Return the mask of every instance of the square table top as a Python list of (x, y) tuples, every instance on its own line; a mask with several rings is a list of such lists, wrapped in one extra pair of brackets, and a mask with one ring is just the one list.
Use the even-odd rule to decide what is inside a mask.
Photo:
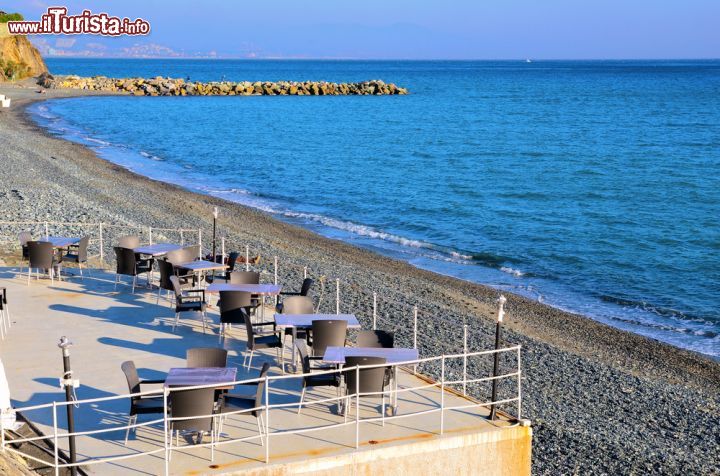
[(277, 327), (312, 328), (312, 320), (345, 320), (348, 324), (347, 328), (360, 328), (361, 326), (355, 315), (351, 314), (287, 314), (275, 313), (274, 317)]
[(68, 237), (52, 236), (48, 236), (44, 241), (51, 243), (53, 247), (62, 248), (70, 246), (78, 243), (82, 239), (78, 237)]
[(135, 253), (151, 255), (152, 256), (160, 256), (172, 251), (182, 249), (182, 246), (170, 243), (157, 243), (150, 245), (145, 245), (132, 249)]
[(345, 364), (345, 357), (381, 357), (386, 358), (387, 363), (396, 363), (416, 360), (420, 357), (418, 350), (413, 348), (381, 348), (359, 347), (338, 347), (328, 346), (322, 360), (324, 363)]
[[(196, 386), (214, 384), (227, 384), (236, 380), (237, 369), (234, 367), (213, 367), (211, 368), (171, 368), (164, 383), (164, 387), (178, 386), (182, 387), (187, 386)], [(224, 385), (217, 388), (232, 388), (234, 385)]]
[(223, 270), (228, 268), (228, 266), (222, 263), (217, 263), (209, 261), (203, 260), (197, 260), (177, 265), (176, 267), (186, 269), (193, 271)]
[(276, 295), (280, 293), (282, 286), (273, 284), (242, 284), (220, 283), (212, 283), (206, 288), (206, 292), (211, 293), (218, 293), (221, 291), (238, 291), (247, 292), (260, 295)]

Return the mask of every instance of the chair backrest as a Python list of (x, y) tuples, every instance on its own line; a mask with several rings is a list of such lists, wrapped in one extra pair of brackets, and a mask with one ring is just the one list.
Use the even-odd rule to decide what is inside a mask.
[(292, 296), (283, 300), (282, 305), (282, 313), (287, 314), (314, 314), (314, 305), (311, 298), (304, 296)]
[(231, 284), (260, 284), (260, 272), (242, 271), (236, 271), (229, 274), (231, 275), (229, 280)]
[(312, 348), (313, 356), (323, 356), (328, 346), (344, 347), (347, 335), (347, 321), (343, 320), (312, 320)]
[(188, 261), (184, 259), (185, 255), (182, 249), (177, 249), (179, 250), (175, 250), (168, 252), (165, 256), (165, 260), (175, 266)]
[(295, 346), (298, 352), (302, 366), (303, 373), (309, 373), (311, 370), (310, 364), (310, 360), (306, 343), (305, 339), (295, 339)]
[(173, 275), (169, 279), (170, 282), (176, 298), (176, 303), (179, 304), (182, 297), (182, 291), (178, 276)]
[(358, 333), (356, 342), (358, 347), (388, 348), (394, 348), (394, 333), (382, 330), (363, 330)]
[(186, 355), (187, 360), (186, 364), (188, 368), (221, 367), (227, 367), (227, 350), (221, 348), (207, 347), (203, 347), (201, 348), (191, 348), (187, 350)]
[(184, 257), (184, 262), (188, 262), (195, 261), (199, 257), (200, 253), (200, 245), (191, 245), (193, 246), (188, 246), (181, 249)]
[(161, 289), (168, 290), (172, 290), (174, 289), (170, 279), (174, 274), (174, 269), (172, 263), (164, 260), (159, 260), (157, 261), (159, 272), (159, 285)]
[(171, 417), (178, 418), (197, 417), (186, 419), (172, 421), (172, 429), (177, 430), (212, 431), (213, 427), (213, 413), (215, 402), (215, 388), (202, 388), (176, 391), (170, 391), (170, 409)]
[(386, 364), (386, 359), (381, 357), (365, 357), (360, 356), (356, 357), (345, 357), (345, 368), (349, 369), (345, 373), (344, 371), (347, 391), (346, 395), (353, 395), (359, 392), (361, 394), (365, 393), (382, 392), (384, 387), (386, 367), (360, 368), (358, 378), (356, 370), (350, 368), (359, 365), (361, 366)]
[(136, 274), (136, 258), (135, 254), (131, 248), (117, 247), (113, 247), (116, 255), (116, 274), (135, 276)]
[(126, 378), (128, 386), (129, 393), (136, 393), (140, 392), (140, 380), (137, 371), (136, 367), (133, 361), (126, 361), (121, 364), (121, 368)]
[(23, 247), (27, 246), (28, 241), (32, 241), (32, 235), (31, 233), (27, 231), (23, 231), (18, 234), (18, 239), (20, 243)]
[(303, 281), (300, 292), (301, 297), (302, 296), (308, 296), (314, 283), (314, 280), (310, 278), (305, 278)]
[[(255, 408), (260, 408), (263, 404), (265, 388), (265, 381), (260, 381), (257, 386), (255, 398)], [(265, 362), (262, 367), (258, 378), (264, 379), (268, 373), (271, 365), (267, 362)], [(250, 413), (257, 417), (262, 410), (254, 410)]]
[(227, 266), (228, 266), (227, 272), (228, 274), (234, 271), (235, 265), (240, 254), (239, 252), (231, 252), (228, 256)]
[(48, 269), (52, 268), (53, 262), (53, 247), (51, 243), (38, 241), (27, 241), (28, 250), (29, 268), (35, 268)]
[(135, 235), (126, 235), (128, 236), (123, 236), (119, 238), (117, 246), (123, 248), (128, 248), (132, 249), (136, 248), (140, 246), (140, 238)]
[(221, 323), (244, 323), (247, 309), (252, 306), (252, 297), (251, 293), (240, 291), (220, 291), (219, 294), (220, 319)]
[(89, 242), (89, 236), (83, 236), (78, 243), (78, 260), (81, 262), (87, 261), (87, 250)]

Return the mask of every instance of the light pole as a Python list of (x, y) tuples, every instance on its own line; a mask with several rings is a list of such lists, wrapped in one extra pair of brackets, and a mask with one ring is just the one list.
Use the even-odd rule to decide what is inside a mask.
[(504, 310), (504, 306), (507, 300), (504, 295), (501, 295), (498, 300), (498, 311), (496, 323), (495, 348), (493, 371), (492, 389), (491, 402), (492, 402), (490, 415), (490, 419), (495, 421), (496, 415), (496, 406), (494, 402), (497, 400), (497, 378), (499, 370), (499, 350), (501, 342), (501, 338), (502, 324), (505, 312)]
[[(74, 425), (73, 404), (71, 403), (73, 399), (73, 389), (76, 385), (72, 378), (72, 372), (70, 364), (70, 348), (73, 344), (65, 336), (61, 336), (58, 346), (62, 351), (64, 372), (61, 380), (61, 384), (65, 389), (66, 402), (69, 402), (66, 406), (67, 413), (68, 433), (74, 433)], [(70, 462), (72, 464), (76, 463), (76, 456), (75, 435), (70, 435), (69, 440)], [(77, 476), (77, 466), (70, 466), (71, 476)]]

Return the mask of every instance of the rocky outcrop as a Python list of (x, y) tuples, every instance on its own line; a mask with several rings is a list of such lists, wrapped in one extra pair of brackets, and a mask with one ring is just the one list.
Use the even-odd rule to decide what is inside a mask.
[(17, 80), (32, 76), (36, 76), (48, 70), (39, 52), (30, 42), (25, 36), (11, 35), (7, 34), (7, 25), (1, 22), (0, 27), (0, 69), (2, 69), (4, 78), (0, 76), (0, 80), (7, 79)]
[(100, 76), (96, 77), (62, 76), (46, 74), (38, 77), (38, 84), (46, 88), (63, 88), (126, 93), (137, 95), (154, 96), (179, 96), (216, 95), (227, 96), (240, 95), (244, 96), (259, 95), (403, 95), (408, 93), (407, 89), (399, 87), (394, 84), (376, 80), (354, 83), (339, 83), (306, 81), (302, 82), (281, 81), (277, 82), (187, 82), (182, 79), (157, 77), (152, 79), (138, 78), (117, 79)]

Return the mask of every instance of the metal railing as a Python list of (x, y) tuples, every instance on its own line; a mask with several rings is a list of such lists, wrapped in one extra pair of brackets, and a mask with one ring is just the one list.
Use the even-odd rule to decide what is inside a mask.
[[(213, 455), (215, 447), (237, 444), (260, 439), (265, 448), (265, 463), (271, 463), (272, 440), (282, 436), (316, 432), (355, 425), (355, 448), (360, 448), (360, 426), (368, 423), (390, 421), (438, 413), (437, 431), (426, 430), (430, 433), (445, 434), (445, 416), (448, 411), (474, 409), (495, 406), (515, 406), (514, 420), (521, 421), (521, 347), (517, 345), (503, 349), (435, 356), (405, 362), (349, 367), (300, 374), (268, 375), (263, 378), (238, 380), (221, 384), (166, 388), (150, 391), (67, 402), (59, 401), (13, 409), (24, 414), (48, 410), (52, 411), (52, 433), (50, 437), (54, 444), (54, 459), (51, 464), (21, 450), (19, 444), (48, 438), (46, 435), (6, 440), (3, 426), (5, 411), (0, 411), (1, 449), (52, 467), (57, 476), (62, 468), (103, 464), (162, 454), (164, 461), (164, 474), (170, 474), (172, 450), (189, 450), (210, 447)], [(303, 407), (335, 403), (348, 405), (352, 399), (355, 405), (355, 419), (350, 419), (346, 410), (343, 421), (314, 426), (286, 429), (274, 428), (271, 422), (282, 423), (282, 417), (270, 412), (299, 407), (300, 402), (270, 403), (274, 388), (286, 395), (287, 389), (281, 383), (291, 379), (301, 379), (310, 375), (334, 374), (340, 376), (354, 375), (359, 389), (360, 369), (382, 368), (392, 367), (395, 372), (408, 372), (413, 368), (429, 364), (440, 365), (440, 379), (413, 379), (417, 384), (400, 387), (396, 385), (380, 392), (336, 396), (302, 402)], [(58, 408), (71, 404), (77, 407), (90, 406), (94, 411), (100, 412), (100, 403), (139, 397), (161, 397), (163, 401), (163, 417), (148, 421), (73, 432), (62, 432), (58, 421)], [(169, 402), (173, 392), (240, 385), (250, 385), (264, 383), (263, 403), (256, 407), (219, 414), (199, 415), (181, 418), (171, 416)], [(136, 451), (119, 455), (87, 457), (75, 463), (62, 462), (59, 457), (60, 441), (72, 437), (95, 437), (103, 434), (145, 428), (162, 425), (163, 441), (155, 441), (157, 447), (144, 451)], [(173, 421), (201, 418), (226, 418), (230, 415), (247, 414), (254, 411), (262, 416), (262, 431), (255, 435), (223, 439), (213, 432), (210, 442), (183, 446), (174, 445), (170, 433)], [(431, 408), (386, 416), (384, 405), (380, 416), (362, 417), (360, 410), (363, 399), (388, 396), (390, 403), (400, 395), (436, 388), (440, 392)], [(514, 356), (516, 362), (507, 373), (496, 376), (477, 376), (470, 378), (464, 373), (461, 378), (450, 378), (447, 370), (453, 360), (466, 361), (471, 358), (494, 356), (496, 353)], [(457, 396), (456, 386), (464, 388), (471, 384), (487, 383), (494, 380), (508, 382), (515, 387), (504, 398), (493, 401), (477, 401), (457, 397), (463, 403), (449, 404), (447, 396), (451, 392)], [(484, 418), (479, 412), (475, 417)]]

